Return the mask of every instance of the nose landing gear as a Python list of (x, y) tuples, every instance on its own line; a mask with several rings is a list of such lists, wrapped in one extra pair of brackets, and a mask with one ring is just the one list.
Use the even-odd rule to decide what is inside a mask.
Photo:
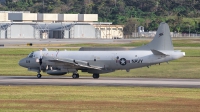
[(41, 78), (42, 76), (39, 72), (37, 75), (37, 78)]
[(38, 73), (37, 76), (38, 79), (42, 77), (41, 73), (40, 75), (41, 70), (41, 66), (40, 68), (37, 73)]

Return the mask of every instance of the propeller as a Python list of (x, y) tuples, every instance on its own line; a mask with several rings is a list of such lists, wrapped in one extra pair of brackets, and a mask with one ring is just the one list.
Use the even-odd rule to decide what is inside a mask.
[[(38, 61), (40, 66), (40, 69), (39, 69), (41, 73), (42, 67), (43, 61), (44, 63), (46, 59), (49, 59), (47, 57), (43, 56), (43, 51), (48, 51), (47, 47), (46, 49), (45, 47), (42, 51), (40, 48), (40, 53)], [(46, 70), (52, 70), (52, 67), (49, 65), (47, 65), (46, 68)], [(47, 54), (48, 54), (48, 53), (47, 52)]]
[(43, 60), (42, 54), (43, 56), (42, 51), (41, 49), (40, 51), (40, 56), (39, 60), (40, 70), (41, 72), (42, 62), (42, 58)]

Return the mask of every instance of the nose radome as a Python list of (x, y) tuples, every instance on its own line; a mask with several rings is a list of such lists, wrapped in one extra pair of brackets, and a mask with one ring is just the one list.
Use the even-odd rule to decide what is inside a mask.
[(20, 60), (18, 64), (21, 66), (22, 66), (22, 60)]
[(23, 67), (24, 67), (25, 62), (24, 59), (21, 59), (18, 64)]

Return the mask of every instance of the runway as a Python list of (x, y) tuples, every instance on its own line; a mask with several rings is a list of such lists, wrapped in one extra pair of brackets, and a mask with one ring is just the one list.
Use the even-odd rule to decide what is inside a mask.
[(0, 76), (0, 85), (43, 85), (62, 86), (122, 86), (141, 87), (166, 87), (185, 88), (200, 88), (200, 79), (170, 79), (150, 78), (114, 78), (100, 77), (99, 79), (95, 79), (88, 77), (84, 77), (77, 79), (73, 79), (70, 77), (47, 76), (43, 76), (41, 79), (37, 79), (36, 76)]

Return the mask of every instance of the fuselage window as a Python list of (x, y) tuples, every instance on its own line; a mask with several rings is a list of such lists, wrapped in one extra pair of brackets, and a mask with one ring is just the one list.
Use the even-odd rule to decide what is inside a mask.
[(28, 55), (29, 58), (33, 58), (33, 51), (32, 53)]

